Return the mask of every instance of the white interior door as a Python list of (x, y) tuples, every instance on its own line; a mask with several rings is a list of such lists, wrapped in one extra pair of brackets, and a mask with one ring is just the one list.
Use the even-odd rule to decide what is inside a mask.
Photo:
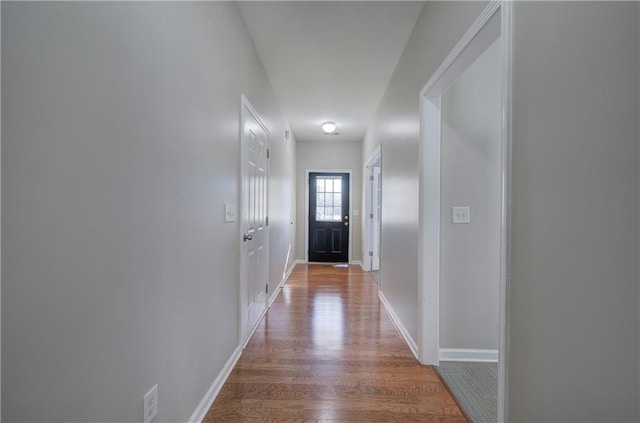
[(371, 270), (375, 271), (379, 270), (380, 264), (380, 243), (381, 221), (381, 169), (378, 165), (372, 168), (372, 208), (373, 220), (372, 235), (373, 239), (372, 246), (372, 257)]
[(242, 340), (245, 341), (259, 321), (266, 309), (268, 285), (267, 228), (267, 188), (268, 166), (267, 147), (268, 133), (260, 118), (245, 98), (243, 98), (242, 107), (242, 134), (241, 138), (242, 162), (242, 262), (241, 266), (242, 282), (241, 299), (242, 303)]

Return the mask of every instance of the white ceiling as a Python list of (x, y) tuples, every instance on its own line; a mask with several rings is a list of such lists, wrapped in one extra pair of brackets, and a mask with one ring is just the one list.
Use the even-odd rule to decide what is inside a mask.
[[(298, 142), (329, 141), (355, 142), (361, 140), (398, 62), (424, 3), (413, 1), (314, 1), (286, 2), (257, 1), (239, 3), (240, 9), (280, 104)], [(339, 135), (324, 135), (320, 127), (324, 121), (335, 121)]]

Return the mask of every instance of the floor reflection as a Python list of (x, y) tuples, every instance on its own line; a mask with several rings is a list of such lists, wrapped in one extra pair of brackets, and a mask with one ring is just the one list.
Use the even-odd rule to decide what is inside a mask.
[(318, 292), (314, 295), (311, 319), (312, 325), (312, 338), (315, 345), (327, 349), (331, 349), (342, 348), (344, 337), (344, 307), (342, 298), (339, 293), (323, 292)]
[(421, 422), (462, 423), (467, 421), (431, 366), (421, 366), (412, 355), (406, 343), (380, 304), (377, 286), (369, 274), (358, 267), (338, 267), (326, 265), (298, 265), (249, 342), (203, 422), (321, 422), (332, 421), (355, 422)]

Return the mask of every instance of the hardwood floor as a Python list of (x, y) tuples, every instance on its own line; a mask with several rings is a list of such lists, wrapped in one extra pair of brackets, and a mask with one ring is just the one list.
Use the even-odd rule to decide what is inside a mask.
[(404, 422), (468, 422), (432, 368), (418, 363), (378, 300), (376, 285), (369, 274), (356, 267), (343, 268), (326, 265), (298, 265), (254, 334), (203, 422)]

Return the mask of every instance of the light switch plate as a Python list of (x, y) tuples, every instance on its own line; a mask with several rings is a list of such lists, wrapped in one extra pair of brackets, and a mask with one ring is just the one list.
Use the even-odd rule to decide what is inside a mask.
[(467, 205), (463, 207), (452, 207), (452, 223), (457, 224), (466, 224), (470, 223), (470, 209)]
[(228, 223), (235, 222), (236, 214), (235, 205), (233, 204), (225, 204), (225, 214), (224, 218), (226, 223)]

